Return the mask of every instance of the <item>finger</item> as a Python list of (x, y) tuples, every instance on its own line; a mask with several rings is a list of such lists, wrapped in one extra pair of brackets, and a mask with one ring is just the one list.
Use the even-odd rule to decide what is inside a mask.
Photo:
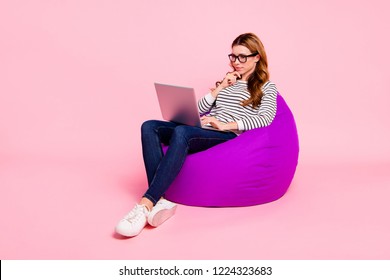
[(235, 77), (240, 78), (241, 78), (241, 74), (236, 71), (235, 71), (232, 73)]
[(236, 71), (228, 73), (227, 77), (232, 80), (233, 78), (234, 80), (234, 81), (241, 78), (241, 74), (239, 72)]
[(213, 128), (220, 129), (218, 124), (214, 122), (210, 122), (210, 123)]
[(237, 77), (236, 76), (232, 76), (228, 78), (228, 84), (231, 85), (235, 83), (237, 79)]
[(202, 117), (201, 120), (201, 124), (203, 125), (208, 123), (209, 122), (207, 117)]
[(225, 78), (228, 79), (232, 79), (230, 78), (234, 77), (234, 73), (233, 75), (234, 72), (227, 72)]

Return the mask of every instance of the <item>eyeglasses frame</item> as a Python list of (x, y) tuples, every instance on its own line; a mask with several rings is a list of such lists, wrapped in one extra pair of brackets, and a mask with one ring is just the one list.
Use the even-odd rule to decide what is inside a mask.
[[(232, 62), (236, 62), (237, 58), (238, 59), (240, 63), (245, 63), (247, 62), (247, 58), (249, 57), (253, 57), (259, 54), (260, 53), (256, 52), (249, 55), (246, 55), (240, 54), (237, 56), (233, 54), (229, 54), (228, 56), (230, 61)], [(240, 57), (244, 58), (244, 61), (242, 61), (241, 62)], [(234, 60), (230, 59), (233, 58), (234, 58)]]

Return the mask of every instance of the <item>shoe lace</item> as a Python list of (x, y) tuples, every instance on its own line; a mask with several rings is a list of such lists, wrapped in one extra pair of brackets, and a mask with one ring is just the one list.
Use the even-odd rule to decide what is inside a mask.
[(142, 205), (136, 205), (123, 219), (128, 221), (129, 223), (133, 223), (138, 221), (145, 213), (144, 209)]

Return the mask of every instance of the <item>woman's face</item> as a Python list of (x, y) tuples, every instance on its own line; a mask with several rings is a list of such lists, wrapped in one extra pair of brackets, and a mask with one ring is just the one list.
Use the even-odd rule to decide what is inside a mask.
[(236, 71), (241, 75), (241, 79), (244, 80), (248, 80), (249, 76), (254, 72), (256, 66), (256, 62), (260, 59), (259, 55), (248, 57), (246, 57), (247, 61), (245, 62), (240, 62), (238, 56), (246, 56), (254, 54), (246, 47), (241, 45), (234, 45), (232, 49), (232, 54), (236, 57), (235, 62), (231, 61), (231, 65), (234, 69)]

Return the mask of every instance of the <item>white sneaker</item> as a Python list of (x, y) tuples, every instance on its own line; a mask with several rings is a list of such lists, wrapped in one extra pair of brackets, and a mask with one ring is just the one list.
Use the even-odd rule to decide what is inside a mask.
[(142, 205), (136, 204), (134, 208), (117, 224), (116, 229), (115, 229), (117, 233), (123, 235), (123, 236), (132, 237), (138, 235), (146, 225), (147, 224), (147, 220), (149, 213), (149, 211), (145, 205)]
[(177, 207), (177, 204), (176, 204), (165, 199), (161, 198), (156, 204), (150, 212), (148, 216), (148, 222), (151, 226), (156, 227), (157, 227), (174, 215)]

